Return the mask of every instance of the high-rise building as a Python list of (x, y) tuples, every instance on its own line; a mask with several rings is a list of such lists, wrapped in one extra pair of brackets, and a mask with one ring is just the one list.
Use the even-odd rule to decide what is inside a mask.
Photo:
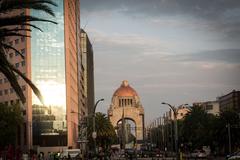
[(81, 79), (83, 86), (82, 86), (84, 91), (85, 105), (83, 106), (86, 106), (85, 111), (86, 113), (86, 110), (88, 114), (92, 114), (95, 101), (94, 90), (94, 62), (92, 45), (90, 41), (86, 32), (82, 29), (81, 30), (81, 48), (82, 52), (81, 56), (82, 64), (82, 73)]
[(227, 94), (220, 97), (218, 97), (218, 99), (220, 107), (220, 111), (228, 110), (229, 109), (233, 109), (233, 110), (238, 112), (239, 114), (240, 112), (240, 91), (233, 90), (233, 91)]
[[(14, 50), (9, 50), (8, 58), (11, 63), (33, 81), (33, 82), (40, 90), (44, 99), (44, 106), (32, 92), (29, 86), (20, 78), (18, 80), (21, 85), (27, 100), (22, 106), (24, 118), (24, 124), (20, 127), (19, 146), (26, 149), (36, 148), (39, 151), (48, 152), (55, 151), (59, 151), (65, 148), (77, 148), (78, 128), (79, 113), (82, 107), (79, 101), (79, 97), (83, 94), (79, 87), (79, 78), (81, 74), (80, 39), (81, 41), (80, 28), (80, 4), (79, 0), (54, 0), (58, 7), (52, 7), (56, 17), (51, 19), (57, 22), (57, 25), (43, 22), (35, 22), (33, 23), (44, 31), (42, 32), (33, 28), (31, 34), (32, 38), (14, 37), (8, 39), (9, 44), (17, 48), (21, 53), (25, 55), (25, 59), (22, 59)], [(20, 101), (14, 92), (6, 78), (0, 73), (0, 102), (7, 104), (12, 104)], [(37, 17), (48, 19), (51, 18), (46, 14), (38, 11), (26, 9), (20, 12), (20, 14), (30, 14)], [(15, 26), (19, 28), (24, 26)]]

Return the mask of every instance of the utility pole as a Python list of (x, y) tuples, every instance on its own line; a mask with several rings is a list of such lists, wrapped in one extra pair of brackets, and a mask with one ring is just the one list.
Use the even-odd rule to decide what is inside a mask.
[(231, 131), (230, 127), (231, 127), (229, 123), (227, 124), (228, 134), (228, 140), (229, 150), (229, 154), (231, 154)]

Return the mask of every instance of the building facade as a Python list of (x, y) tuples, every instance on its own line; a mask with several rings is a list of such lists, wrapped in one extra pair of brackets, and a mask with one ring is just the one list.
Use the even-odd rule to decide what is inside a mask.
[(218, 101), (209, 101), (205, 102), (197, 102), (193, 103), (193, 106), (197, 106), (200, 107), (208, 113), (211, 114), (215, 115), (219, 115), (220, 114), (220, 110), (219, 103)]
[(220, 111), (228, 110), (229, 109), (233, 109), (233, 110), (238, 112), (239, 114), (240, 112), (240, 91), (233, 90), (233, 91), (229, 93), (218, 98), (220, 109)]
[[(81, 94), (81, 90), (79, 90), (79, 78), (81, 74), (80, 43), (81, 39), (80, 30), (80, 4), (79, 0), (56, 0), (57, 7), (52, 7), (56, 17), (51, 19), (59, 24), (55, 25), (50, 23), (38, 22), (32, 23), (43, 30), (43, 33), (33, 28), (31, 33), (29, 33), (32, 38), (22, 38), (16, 37), (8, 40), (10, 45), (12, 45), (25, 55), (25, 59), (24, 60), (16, 53), (10, 50), (9, 58), (12, 64), (13, 64), (29, 78), (39, 88), (44, 99), (44, 105), (38, 99), (32, 92), (30, 87), (19, 77), (19, 82), (22, 86), (27, 102), (22, 105), (24, 117), (24, 123), (20, 130), (21, 134), (21, 138), (19, 146), (26, 149), (34, 149), (45, 152), (59, 151), (65, 148), (77, 148), (78, 132), (78, 123), (80, 114), (77, 114), (82, 107), (79, 102), (79, 98)], [(0, 84), (0, 89), (7, 93), (1, 96), (0, 97), (0, 102), (11, 104), (20, 101), (5, 78), (2, 74), (1, 77), (5, 83)], [(34, 10), (25, 10), (20, 13), (47, 19), (50, 17), (45, 14)]]
[(83, 73), (81, 79), (83, 86), (82, 85), (84, 92), (85, 104), (86, 108), (85, 109), (86, 113), (91, 114), (93, 113), (93, 108), (95, 103), (94, 88), (94, 65), (93, 50), (92, 45), (88, 36), (86, 32), (82, 29), (81, 30), (81, 48), (82, 52), (81, 56), (82, 64), (82, 71)]
[(78, 110), (82, 116), (82, 117), (79, 122), (80, 122), (79, 126), (79, 142), (82, 153), (87, 153), (88, 148), (87, 144), (88, 140), (87, 141), (88, 131), (87, 132), (88, 125), (88, 121), (93, 111), (95, 97), (94, 96), (94, 74), (93, 51), (91, 43), (86, 32), (82, 29), (81, 30), (81, 57), (80, 55), (81, 63), (81, 74), (79, 78), (80, 85), (79, 86), (79, 90), (83, 92), (82, 93), (79, 99), (79, 103), (82, 107)]

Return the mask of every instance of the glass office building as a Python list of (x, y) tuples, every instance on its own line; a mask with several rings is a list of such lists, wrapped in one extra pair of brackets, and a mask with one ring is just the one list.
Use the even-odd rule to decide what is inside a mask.
[[(44, 105), (41, 104), (38, 99), (34, 94), (32, 97), (32, 119), (33, 123), (32, 127), (33, 131), (33, 145), (48, 146), (67, 146), (67, 136), (66, 113), (66, 97), (65, 62), (64, 35), (64, 9), (62, 0), (58, 0), (57, 3), (58, 7), (54, 7), (54, 12), (56, 15), (56, 19), (58, 24), (47, 23), (39, 22), (34, 24), (42, 29), (45, 32), (41, 32), (35, 29), (32, 33), (31, 44), (31, 52), (32, 80), (37, 86), (41, 91), (44, 98)], [(43, 18), (48, 20), (49, 15), (37, 11), (33, 11), (30, 13), (34, 16)]]
[[(14, 10), (12, 14), (22, 14), (31, 15), (36, 17), (56, 21), (58, 25), (47, 22), (35, 22), (31, 23), (44, 30), (42, 32), (34, 28), (28, 28), (33, 31), (27, 34), (32, 38), (12, 37), (7, 40), (9, 44), (26, 56), (23, 60), (18, 53), (13, 50), (9, 50), (8, 60), (14, 65), (34, 83), (40, 90), (45, 101), (43, 105), (34, 94), (31, 89), (22, 78), (18, 77), (18, 81), (26, 97), (26, 103), (21, 105), (24, 121), (17, 131), (17, 135), (16, 144), (22, 148), (26, 153), (30, 149), (37, 149), (38, 152), (42, 151), (46, 153), (49, 152), (59, 151), (65, 148), (77, 148), (79, 119), (81, 117), (83, 104), (81, 102), (84, 96), (79, 79), (83, 75), (81, 67), (80, 44), (81, 37), (80, 32), (80, 0), (53, 0), (58, 6), (51, 6), (55, 14), (55, 18), (40, 11), (31, 10), (27, 9), (23, 10)], [(21, 102), (4, 75), (0, 73), (0, 102), (9, 105)], [(13, 26), (18, 29), (25, 26)]]
[[(55, 18), (51, 17), (50, 18), (58, 23), (57, 25), (51, 23), (41, 22), (35, 23), (33, 24), (41, 28), (44, 32), (34, 29), (31, 35), (31, 76), (32, 80), (40, 90), (44, 99), (44, 105), (40, 103), (37, 97), (32, 93), (32, 132), (33, 146), (47, 147), (66, 146), (75, 148), (77, 144), (76, 145), (78, 134), (78, 114), (73, 114), (79, 112), (78, 97), (79, 97), (78, 84), (78, 74), (81, 74), (79, 70), (79, 62), (80, 50), (78, 45), (80, 40), (79, 0), (70, 0), (66, 1), (62, 0), (56, 0), (57, 6), (53, 8), (56, 16)], [(49, 15), (35, 11), (31, 11), (31, 15), (49, 20)]]

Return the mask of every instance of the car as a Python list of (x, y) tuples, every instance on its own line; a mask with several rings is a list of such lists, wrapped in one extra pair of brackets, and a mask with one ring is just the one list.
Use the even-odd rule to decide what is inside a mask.
[(137, 157), (137, 153), (134, 149), (130, 148), (126, 148), (128, 149), (125, 149), (125, 156), (129, 158), (136, 158)]
[(205, 158), (207, 157), (207, 153), (206, 155), (205, 151), (201, 150), (197, 150), (193, 151), (190, 155), (192, 157)]
[(240, 151), (236, 151), (238, 152), (235, 152), (227, 156), (227, 160), (240, 160)]
[(125, 158), (125, 154), (124, 150), (120, 150), (119, 154), (119, 158)]
[(80, 156), (81, 158), (81, 153), (80, 149), (68, 149), (64, 150), (61, 154), (60, 152), (60, 157), (58, 158), (62, 159), (66, 159), (68, 158), (75, 159), (79, 159)]

